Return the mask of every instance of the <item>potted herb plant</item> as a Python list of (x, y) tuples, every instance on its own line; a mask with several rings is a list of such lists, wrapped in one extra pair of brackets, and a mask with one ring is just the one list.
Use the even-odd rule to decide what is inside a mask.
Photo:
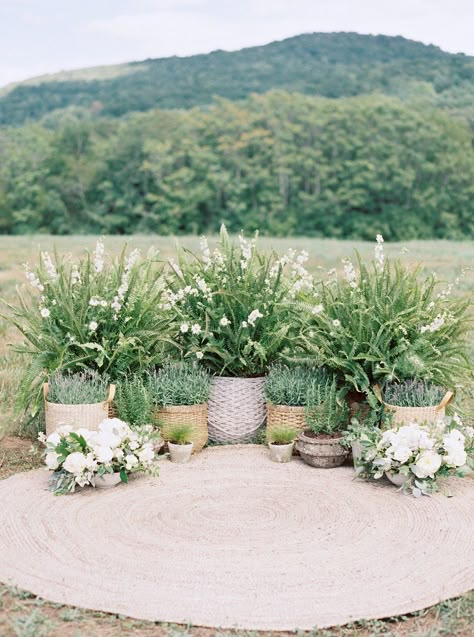
[(313, 288), (313, 280), (304, 267), (308, 254), (296, 255), (294, 250), (280, 259), (273, 253), (266, 254), (257, 249), (256, 240), (247, 241), (241, 235), (238, 246), (229, 238), (226, 229), (222, 226), (219, 245), (211, 251), (206, 240), (201, 241), (202, 254), (197, 257), (181, 250), (178, 263), (171, 263), (167, 304), (177, 325), (176, 341), (179, 349), (186, 357), (198, 360), (213, 375), (209, 406), (209, 438), (216, 442), (243, 442), (252, 440), (266, 419), (264, 377), (270, 365), (279, 359), (285, 351), (291, 351), (299, 337), (301, 312), (295, 300), (303, 289)]
[(298, 431), (305, 429), (305, 407), (308, 388), (315, 373), (315, 369), (303, 366), (290, 367), (280, 364), (271, 367), (265, 380), (265, 395), (267, 402), (267, 439), (270, 439), (273, 429), (283, 427), (291, 427)]
[(390, 381), (385, 384), (383, 394), (383, 400), (380, 391), (376, 391), (383, 402), (385, 411), (392, 414), (394, 424), (417, 422), (434, 422), (445, 416), (445, 407), (454, 399), (454, 394), (450, 391), (446, 392), (443, 388), (431, 382), (418, 379), (410, 379), (399, 382)]
[(191, 427), (191, 438), (194, 453), (201, 451), (208, 439), (208, 403), (211, 387), (211, 380), (208, 372), (195, 363), (184, 361), (180, 362), (169, 362), (161, 368), (149, 374), (148, 379), (148, 387), (151, 400), (155, 406), (155, 417), (161, 428), (162, 435), (165, 441), (170, 440), (170, 429), (173, 425), (185, 422)]
[(77, 487), (84, 487), (88, 485), (99, 488), (109, 488), (121, 482), (128, 482), (129, 474), (141, 471), (157, 476), (157, 470), (152, 440), (153, 436), (151, 429), (146, 427), (134, 432), (126, 423), (118, 419), (105, 419), (99, 424), (97, 432), (83, 427), (75, 428), (65, 424), (48, 436), (40, 434), (39, 438), (46, 446), (44, 454), (46, 466), (52, 471), (51, 490), (58, 494), (73, 493)]
[(193, 450), (193, 443), (192, 439), (193, 435), (193, 427), (188, 424), (182, 424), (174, 423), (168, 427), (168, 448), (170, 456), (170, 460), (175, 463), (186, 463), (190, 460)]
[(272, 428), (268, 433), (267, 437), (271, 460), (280, 463), (285, 463), (290, 461), (292, 457), (295, 439), (298, 433), (298, 430), (288, 425), (280, 425)]
[(313, 380), (308, 390), (305, 415), (307, 429), (299, 434), (296, 447), (304, 461), (312, 466), (320, 468), (332, 468), (343, 464), (348, 455), (348, 451), (343, 445), (343, 432), (348, 426), (348, 406), (337, 386), (337, 380), (335, 375), (321, 375)]
[(49, 381), (43, 385), (45, 412), (46, 434), (50, 436), (60, 425), (76, 425), (81, 422), (82, 428), (94, 430), (108, 415), (108, 410), (115, 393), (115, 385), (108, 383), (108, 378), (92, 370), (75, 373), (64, 371), (58, 371), (52, 374)]

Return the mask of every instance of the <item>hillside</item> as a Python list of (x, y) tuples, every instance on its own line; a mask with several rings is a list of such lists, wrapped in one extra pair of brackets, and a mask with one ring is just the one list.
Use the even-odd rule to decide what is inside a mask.
[(236, 101), (254, 93), (262, 93), (274, 89), (333, 98), (347, 97), (376, 92), (408, 99), (421, 96), (432, 105), (452, 108), (464, 111), (470, 109), (474, 100), (474, 58), (459, 54), (449, 54), (434, 46), (428, 46), (400, 37), (359, 35), (355, 33), (315, 33), (302, 35), (266, 45), (233, 52), (217, 51), (208, 54), (147, 60), (120, 66), (87, 69), (34, 79), (6, 89), (0, 95), (0, 126), (20, 125), (30, 120), (37, 120), (54, 110), (78, 105), (107, 116), (117, 117), (133, 111), (146, 111), (154, 108), (179, 109), (210, 104), (215, 95)]

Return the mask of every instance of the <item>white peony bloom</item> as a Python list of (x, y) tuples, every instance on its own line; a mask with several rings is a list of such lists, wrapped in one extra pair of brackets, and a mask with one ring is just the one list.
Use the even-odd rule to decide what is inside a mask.
[(82, 472), (86, 468), (87, 464), (86, 456), (79, 452), (74, 452), (69, 455), (64, 462), (63, 465), (64, 470), (70, 473), (74, 474), (78, 474)]
[(50, 310), (46, 308), (41, 308), (40, 313), (43, 318), (48, 318), (50, 315)]
[(86, 457), (86, 467), (88, 471), (96, 472), (97, 468), (97, 462), (93, 453), (88, 453)]
[(91, 443), (95, 446), (100, 447), (109, 447), (113, 449), (119, 446), (122, 441), (122, 439), (118, 432), (101, 430), (94, 435), (91, 439)]
[(200, 325), (196, 323), (191, 326), (191, 332), (196, 335), (201, 333), (201, 327)]
[(108, 463), (112, 461), (114, 455), (113, 451), (110, 447), (106, 446), (95, 446), (94, 449), (94, 453), (98, 462), (101, 463)]
[(460, 467), (465, 465), (467, 461), (467, 454), (463, 447), (459, 446), (458, 448), (453, 447), (448, 451), (448, 455), (443, 457), (444, 463), (449, 466), (454, 467)]
[(58, 468), (59, 464), (58, 460), (59, 456), (56, 452), (50, 452), (46, 454), (45, 458), (45, 462), (49, 470), (55, 471)]
[(431, 450), (426, 450), (421, 453), (416, 462), (411, 468), (412, 472), (420, 479), (424, 479), (429, 477), (434, 478), (435, 473), (439, 470), (442, 462), (442, 457), (437, 453)]

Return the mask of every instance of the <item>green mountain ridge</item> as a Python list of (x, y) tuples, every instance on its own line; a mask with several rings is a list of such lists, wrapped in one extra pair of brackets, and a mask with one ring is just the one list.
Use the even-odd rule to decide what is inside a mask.
[(134, 111), (147, 111), (154, 108), (183, 109), (210, 104), (216, 96), (239, 101), (254, 93), (263, 93), (273, 89), (332, 98), (348, 97), (379, 92), (408, 100), (420, 95), (434, 105), (449, 108), (469, 109), (474, 93), (474, 57), (448, 53), (433, 45), (426, 45), (402, 37), (364, 35), (340, 32), (304, 34), (261, 46), (230, 52), (220, 50), (188, 57), (172, 57), (147, 60), (120, 65), (81, 69), (26, 81), (0, 92), (0, 126), (15, 126), (40, 119), (54, 110), (75, 107), (90, 109), (104, 116), (118, 117)]

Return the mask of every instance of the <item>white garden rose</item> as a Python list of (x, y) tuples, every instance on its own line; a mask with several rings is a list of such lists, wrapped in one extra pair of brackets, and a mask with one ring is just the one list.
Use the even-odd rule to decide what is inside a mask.
[(398, 446), (394, 451), (393, 455), (393, 459), (399, 461), (397, 462), (403, 463), (407, 462), (411, 455), (412, 455), (412, 451), (409, 447), (403, 446)]
[(48, 452), (45, 457), (45, 462), (49, 470), (55, 471), (58, 468), (59, 464), (58, 460), (59, 456), (56, 452)]
[(86, 467), (87, 463), (86, 457), (82, 453), (78, 452), (74, 452), (69, 455), (64, 462), (63, 467), (65, 470), (73, 474), (78, 474), (82, 472)]
[(100, 447), (104, 447), (115, 448), (119, 446), (122, 440), (120, 434), (107, 431), (99, 431), (92, 437), (91, 441), (94, 446)]
[(449, 449), (448, 453), (443, 459), (445, 464), (452, 467), (460, 467), (466, 464), (467, 460), (467, 454), (462, 445), (457, 446), (459, 447), (454, 447), (454, 446)]
[(434, 441), (427, 432), (422, 430), (421, 432), (420, 430), (418, 445), (420, 449), (433, 449), (434, 443)]
[(412, 472), (420, 479), (424, 479), (429, 477), (434, 478), (434, 474), (439, 470), (442, 462), (442, 457), (437, 453), (431, 450), (424, 450), (417, 459), (415, 464), (411, 467)]
[(88, 471), (96, 472), (97, 468), (97, 461), (94, 454), (92, 453), (88, 453), (86, 457), (86, 467)]
[(103, 445), (105, 446), (98, 446), (94, 448), (94, 451), (97, 461), (101, 463), (108, 463), (112, 461), (114, 454), (113, 450), (109, 446)]

